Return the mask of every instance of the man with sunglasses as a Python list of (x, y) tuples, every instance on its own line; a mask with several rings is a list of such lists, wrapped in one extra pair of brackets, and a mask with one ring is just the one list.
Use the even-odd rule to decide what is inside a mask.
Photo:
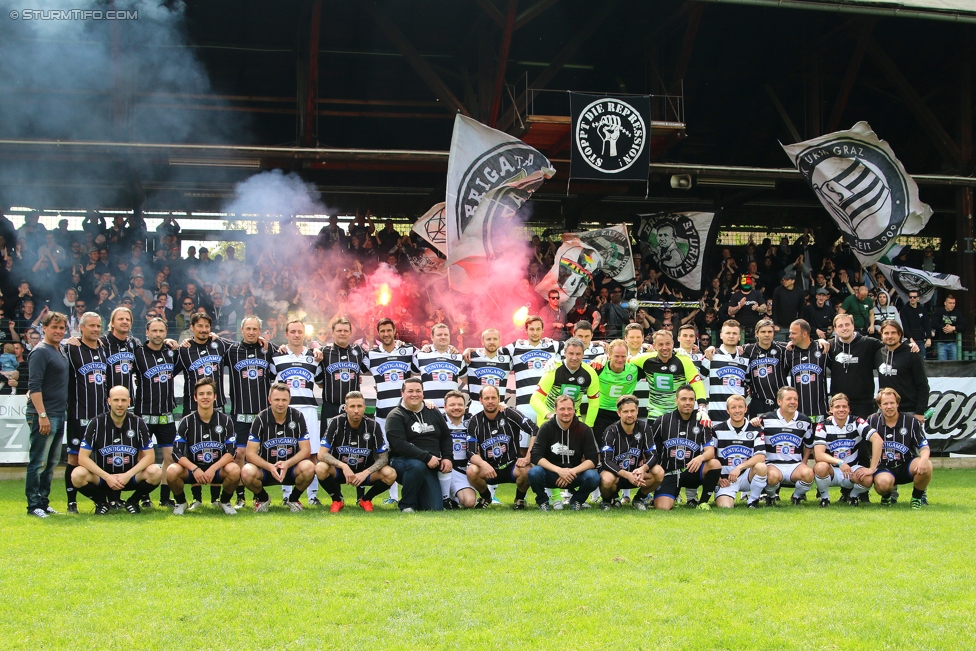
[(905, 335), (910, 342), (926, 349), (930, 348), (932, 344), (931, 337), (931, 322), (925, 306), (920, 301), (920, 295), (918, 291), (912, 290), (908, 292), (909, 302), (900, 309), (900, 316)]
[(555, 290), (550, 290), (547, 297), (548, 303), (539, 310), (539, 315), (542, 319), (544, 324), (544, 336), (556, 341), (563, 341), (566, 337), (565, 325), (566, 323), (566, 313), (560, 306), (561, 295)]

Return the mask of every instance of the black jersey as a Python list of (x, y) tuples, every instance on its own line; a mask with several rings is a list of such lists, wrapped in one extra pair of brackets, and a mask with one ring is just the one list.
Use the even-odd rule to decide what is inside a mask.
[(254, 419), (248, 439), (248, 443), (259, 443), (259, 455), (266, 461), (272, 464), (282, 461), (287, 461), (299, 453), (300, 449), (300, 442), (309, 440), (308, 428), (303, 415), (296, 409), (289, 406), (283, 423), (278, 423), (270, 408), (264, 410)]
[(109, 384), (107, 357), (104, 347), (91, 348), (83, 343), (81, 345), (64, 347), (69, 363), (68, 404), (68, 418), (74, 419), (89, 420), (107, 411), (107, 399)]
[(621, 470), (631, 472), (645, 464), (652, 468), (657, 462), (656, 450), (651, 430), (651, 425), (646, 420), (637, 419), (632, 434), (627, 434), (619, 420), (608, 427), (603, 434), (603, 440), (600, 452), (601, 461), (600, 469), (616, 474)]
[(709, 446), (714, 446), (715, 441), (712, 429), (698, 422), (697, 414), (693, 413), (686, 421), (677, 410), (665, 414), (654, 420), (651, 427), (654, 443), (660, 464), (667, 475), (683, 471), (691, 459), (699, 455)]
[(764, 349), (757, 343), (747, 344), (744, 349), (744, 356), (748, 361), (746, 380), (751, 397), (749, 408), (749, 414), (758, 415), (775, 409), (777, 402), (777, 393), (780, 388), (789, 384), (787, 378), (788, 374), (784, 361), (785, 345), (774, 341), (768, 349)]
[(919, 456), (921, 448), (929, 446), (920, 422), (912, 414), (900, 413), (895, 426), (890, 427), (886, 424), (883, 414), (878, 413), (869, 417), (867, 421), (882, 437), (883, 445), (879, 468), (890, 469), (896, 468), (904, 464), (910, 464), (912, 460)]
[(255, 415), (266, 407), (271, 384), (275, 377), (275, 367), (273, 363), (273, 352), (269, 348), (264, 348), (259, 344), (235, 343), (229, 347), (224, 355), (224, 362), (229, 372), (230, 401), (233, 415)]
[(330, 419), (325, 433), (321, 440), (321, 447), (329, 451), (332, 456), (349, 466), (353, 473), (361, 472), (372, 466), (380, 455), (389, 452), (385, 437), (378, 423), (372, 418), (364, 416), (358, 428), (351, 427), (346, 413), (342, 413)]
[(494, 419), (489, 419), (483, 411), (473, 416), (468, 424), (469, 444), (469, 457), (477, 454), (497, 471), (506, 468), (520, 458), (519, 452), (520, 432), (526, 432), (531, 438), (538, 433), (537, 425), (518, 410), (502, 406), (497, 412)]
[(376, 416), (384, 420), (393, 408), (399, 404), (401, 399), (401, 388), (404, 380), (410, 375), (413, 357), (417, 350), (411, 345), (405, 344), (388, 352), (381, 348), (374, 348), (368, 351), (367, 357), (369, 368), (376, 386)]
[(827, 383), (827, 374), (828, 356), (822, 352), (817, 342), (812, 342), (806, 350), (801, 349), (795, 345), (791, 350), (785, 352), (784, 360), (790, 384), (798, 391), (798, 411), (806, 415), (819, 419), (829, 413)]
[(129, 390), (131, 398), (136, 395), (135, 379), (137, 374), (134, 351), (139, 344), (138, 340), (131, 336), (127, 336), (124, 340), (116, 338), (113, 334), (107, 333), (99, 339), (105, 350), (107, 357), (109, 380), (109, 387), (124, 386)]
[(457, 424), (453, 423), (450, 417), (445, 415), (445, 420), (451, 436), (453, 453), (452, 464), (453, 469), (464, 473), (468, 464), (469, 454), (469, 450), (473, 443), (472, 438), (468, 433), (468, 429), (471, 417), (466, 414), (462, 418), (461, 422)]
[(196, 410), (196, 403), (193, 397), (193, 387), (198, 380), (207, 377), (213, 379), (215, 383), (216, 395), (215, 410), (221, 411), (225, 402), (223, 386), (223, 357), (233, 342), (219, 338), (202, 344), (198, 343), (191, 339), (188, 347), (178, 347), (174, 371), (184, 373), (183, 410), (185, 414)]
[(828, 453), (834, 457), (852, 466), (859, 463), (858, 454), (862, 442), (870, 439), (875, 432), (874, 428), (863, 419), (849, 415), (845, 423), (837, 424), (832, 417), (828, 417), (825, 421), (817, 424), (814, 435), (813, 446), (824, 445)]
[(765, 445), (763, 437), (758, 428), (752, 426), (747, 419), (740, 429), (731, 424), (731, 419), (714, 424), (713, 431), (715, 436), (716, 458), (722, 463), (722, 476), (730, 475), (732, 469), (758, 454), (765, 455)]
[(500, 399), (504, 399), (507, 380), (512, 368), (512, 357), (497, 350), (494, 357), (490, 358), (486, 356), (483, 349), (478, 349), (471, 356), (471, 360), (468, 365), (466, 374), (468, 391), (470, 399), (473, 403), (480, 401), (480, 394), (483, 386), (490, 385), (498, 389)]
[(144, 345), (135, 348), (134, 355), (138, 378), (135, 405), (135, 413), (139, 415), (151, 415), (155, 416), (171, 414), (175, 408), (174, 363), (176, 354), (166, 346), (157, 351)]
[(141, 451), (153, 449), (153, 443), (147, 426), (142, 419), (130, 413), (126, 414), (121, 426), (116, 426), (109, 412), (95, 418), (88, 424), (80, 448), (91, 451), (91, 458), (101, 469), (111, 474), (122, 474), (127, 472), (138, 464), (138, 456)]
[(233, 421), (225, 413), (214, 411), (209, 422), (203, 421), (198, 412), (194, 411), (180, 420), (173, 449), (173, 458), (176, 463), (181, 458), (186, 457), (204, 472), (220, 460), (224, 454), (235, 455), (236, 449), (236, 439)]
[(337, 404), (344, 404), (346, 394), (352, 391), (360, 391), (360, 373), (369, 374), (370, 370), (366, 351), (358, 344), (353, 344), (344, 348), (335, 344), (322, 347), (323, 360), (318, 365), (317, 380), (321, 382), (323, 389), (323, 402)]
[(802, 462), (804, 448), (808, 449), (813, 447), (813, 425), (809, 418), (800, 412), (795, 413), (792, 420), (786, 420), (779, 409), (767, 413), (760, 417), (760, 430), (764, 439), (766, 459), (766, 463), (781, 464), (794, 464)]

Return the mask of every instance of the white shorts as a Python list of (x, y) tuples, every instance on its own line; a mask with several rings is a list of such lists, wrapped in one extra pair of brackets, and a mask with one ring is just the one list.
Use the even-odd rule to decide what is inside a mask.
[(458, 492), (464, 489), (468, 489), (475, 490), (470, 485), (466, 477), (466, 473), (458, 470), (452, 470), (451, 476), (450, 497), (455, 498)]
[[(831, 478), (830, 486), (834, 487), (838, 487), (850, 488), (854, 483), (853, 478), (849, 479), (845, 478), (842, 471), (836, 467), (832, 467), (833, 475)], [(851, 466), (852, 473), (858, 469), (862, 468), (864, 466), (857, 464)]]
[(736, 498), (738, 492), (750, 492), (750, 483), (749, 475), (755, 470), (752, 468), (748, 468), (740, 474), (738, 481), (736, 483), (732, 483), (727, 487), (723, 488), (719, 487), (714, 497), (727, 497)]
[(303, 405), (303, 406), (294, 407), (304, 416), (308, 430), (308, 437), (310, 444), (310, 453), (312, 457), (315, 457), (319, 451), (321, 436), (319, 425), (319, 417), (317, 407)]
[(782, 485), (793, 486), (794, 484), (791, 478), (793, 473), (800, 467), (808, 464), (802, 464), (804, 463), (779, 464), (774, 463), (766, 465), (777, 468), (782, 474)]
[[(518, 405), (516, 408), (534, 423), (538, 422), (539, 415), (531, 405)], [(520, 431), (519, 444), (520, 448), (528, 448), (530, 437), (527, 433)]]

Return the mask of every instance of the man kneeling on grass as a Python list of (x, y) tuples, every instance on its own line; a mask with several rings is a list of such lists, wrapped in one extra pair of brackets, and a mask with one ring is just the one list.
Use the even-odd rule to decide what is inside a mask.
[(529, 440), (529, 449), (533, 444), (537, 431), (536, 424), (519, 411), (499, 404), (499, 387), (486, 384), (481, 388), (480, 399), (483, 409), (471, 419), (467, 431), (472, 448), (468, 451), (470, 455), (466, 471), (467, 479), (470, 486), (481, 495), (474, 508), (487, 509), (492, 501), (488, 486), (509, 483), (517, 484), (514, 505), (515, 510), (522, 510), (526, 508), (525, 497), (529, 489), (528, 472), (531, 466), (531, 458), (529, 454), (522, 456), (519, 452), (520, 437), (524, 434)]
[(528, 472), (529, 483), (536, 496), (536, 502), (540, 510), (548, 512), (551, 508), (545, 488), (558, 488), (571, 490), (570, 508), (575, 511), (581, 510), (586, 498), (600, 484), (600, 476), (595, 468), (599, 460), (598, 450), (592, 429), (580, 421), (576, 414), (575, 401), (570, 395), (559, 395), (555, 401), (555, 416), (544, 423), (540, 428), (531, 451), (531, 462), (536, 465)]
[(266, 486), (279, 484), (294, 487), (286, 502), (293, 513), (304, 510), (298, 499), (315, 477), (315, 467), (309, 459), (310, 449), (307, 424), (302, 414), (290, 406), (290, 390), (286, 384), (277, 381), (270, 386), (269, 397), (270, 407), (262, 411), (253, 421), (245, 453), (246, 463), (242, 470), (242, 482), (255, 496), (254, 512), (267, 512), (271, 499), (266, 490)]
[(109, 412), (96, 417), (88, 424), (79, 452), (79, 466), (74, 469), (71, 475), (71, 482), (80, 493), (90, 498), (96, 505), (96, 514), (103, 515), (109, 512), (107, 495), (111, 491), (135, 491), (123, 506), (130, 514), (140, 513), (140, 501), (145, 498), (159, 485), (162, 475), (160, 467), (155, 464), (153, 446), (148, 428), (142, 419), (128, 412), (130, 397), (128, 389), (122, 386), (115, 386), (109, 391)]
[(369, 487), (358, 503), (365, 512), (373, 512), (372, 500), (389, 489), (396, 479), (396, 472), (388, 464), (389, 452), (382, 430), (375, 420), (365, 416), (366, 403), (363, 394), (358, 391), (349, 391), (345, 397), (345, 411), (330, 419), (325, 434), (320, 443), (316, 473), (320, 484), (332, 499), (330, 513), (338, 513), (344, 506), (340, 484)]
[(240, 479), (240, 467), (235, 463), (236, 439), (233, 420), (225, 413), (213, 409), (216, 398), (215, 381), (208, 376), (195, 383), (193, 391), (197, 409), (180, 421), (173, 449), (173, 463), (166, 469), (168, 484), (176, 502), (172, 515), (183, 515), (187, 509), (187, 501), (184, 491), (185, 482), (194, 486), (211, 485), (223, 486), (218, 505), (226, 515), (236, 515), (236, 510), (230, 503)]
[(616, 400), (616, 412), (619, 418), (605, 429), (601, 455), (601, 467), (600, 490), (602, 499), (601, 510), (620, 508), (619, 489), (637, 489), (637, 494), (632, 501), (633, 509), (647, 511), (647, 496), (664, 480), (664, 471), (657, 461), (655, 448), (649, 425), (646, 421), (638, 418), (638, 398), (628, 393)]

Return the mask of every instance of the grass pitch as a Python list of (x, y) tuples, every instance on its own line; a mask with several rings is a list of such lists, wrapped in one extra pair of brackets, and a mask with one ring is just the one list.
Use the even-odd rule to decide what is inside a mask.
[[(164, 509), (96, 517), (82, 497), (82, 515), (34, 519), (26, 517), (22, 482), (0, 481), (0, 643), (3, 649), (441, 649), (971, 649), (976, 647), (976, 553), (976, 471), (936, 471), (928, 509), (911, 512), (905, 486), (899, 504), (884, 510), (876, 502), (856, 510), (838, 504), (821, 511), (813, 500), (798, 508), (779, 508), (638, 513), (628, 507), (611, 512), (513, 512), (507, 507), (481, 511), (403, 515), (387, 507), (363, 514), (348, 495), (346, 509), (332, 517), (324, 507), (292, 515), (274, 492), (272, 513), (226, 516), (211, 507), (177, 518)], [(64, 510), (63, 483), (55, 482), (53, 506)], [(498, 496), (509, 505), (513, 488), (505, 487)]]

